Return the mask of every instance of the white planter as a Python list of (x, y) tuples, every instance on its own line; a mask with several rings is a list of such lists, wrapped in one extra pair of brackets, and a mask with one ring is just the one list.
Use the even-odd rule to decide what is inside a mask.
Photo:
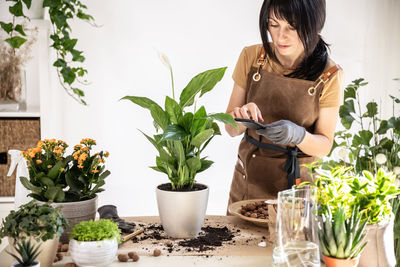
[[(64, 244), (69, 242), (69, 233), (73, 226), (82, 221), (89, 221), (90, 219), (94, 220), (97, 210), (97, 205), (98, 195), (94, 198), (89, 200), (75, 202), (53, 203), (49, 204), (54, 207), (61, 207), (62, 212), (67, 219), (69, 225), (67, 229), (65, 229), (59, 240)], [(40, 203), (45, 203), (43, 202), (37, 201)]]
[[(10, 266), (15, 267), (24, 267), (24, 266), (19, 264), (18, 262), (15, 262)], [(28, 267), (40, 267), (40, 262), (35, 263), (37, 264), (31, 265)]]
[(368, 242), (361, 255), (358, 267), (368, 267), (372, 266), (377, 267), (394, 267), (396, 264), (396, 260), (394, 252), (394, 243), (393, 222), (393, 218), (388, 222), (383, 222), (376, 224), (366, 226), (366, 229), (368, 232), (365, 240)]
[(97, 267), (108, 266), (115, 260), (117, 253), (118, 247), (118, 243), (116, 239), (99, 241), (86, 242), (82, 241), (82, 242), (71, 239), (69, 243), (69, 252), (74, 263), (80, 266), (90, 266)]
[(181, 192), (160, 190), (157, 186), (156, 192), (158, 208), (161, 222), (166, 233), (173, 238), (191, 238), (196, 236), (200, 231), (203, 224), (208, 202), (209, 189), (206, 185), (206, 189), (195, 191)]

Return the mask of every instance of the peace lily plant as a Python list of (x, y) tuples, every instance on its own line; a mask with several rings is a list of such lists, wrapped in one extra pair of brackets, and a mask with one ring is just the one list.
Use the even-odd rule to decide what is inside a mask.
[[(170, 183), (157, 186), (156, 192), (159, 212), (163, 228), (171, 238), (187, 238), (196, 236), (200, 230), (203, 223), (207, 205), (209, 188), (205, 185), (195, 184), (195, 178), (197, 174), (209, 168), (213, 162), (200, 155), (214, 137), (221, 134), (217, 121), (237, 126), (230, 114), (220, 113), (208, 114), (204, 106), (196, 108), (197, 100), (206, 93), (212, 90), (217, 83), (221, 80), (227, 67), (208, 70), (195, 76), (182, 91), (178, 101), (175, 97), (175, 92), (172, 67), (167, 57), (160, 53), (160, 58), (170, 71), (172, 84), (172, 98), (166, 95), (165, 99), (164, 108), (149, 98), (137, 96), (126, 96), (121, 99), (129, 100), (142, 107), (149, 110), (154, 121), (156, 132), (152, 137), (143, 133), (157, 150), (156, 165), (150, 168), (168, 175)], [(192, 110), (187, 109), (193, 106)]]

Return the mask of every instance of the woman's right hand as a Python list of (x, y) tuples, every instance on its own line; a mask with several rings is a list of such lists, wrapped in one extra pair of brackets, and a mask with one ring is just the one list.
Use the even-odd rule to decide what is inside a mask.
[(262, 122), (265, 120), (263, 120), (261, 112), (256, 104), (252, 102), (251, 102), (239, 107), (235, 107), (230, 113), (234, 118), (251, 119), (255, 120), (256, 121)]

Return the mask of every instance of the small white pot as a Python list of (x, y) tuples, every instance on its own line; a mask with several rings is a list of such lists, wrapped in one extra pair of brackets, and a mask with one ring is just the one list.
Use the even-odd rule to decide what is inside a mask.
[(90, 266), (97, 267), (108, 266), (115, 260), (117, 253), (118, 247), (118, 243), (115, 238), (111, 240), (95, 241), (88, 242), (84, 241), (78, 241), (71, 239), (69, 243), (69, 252), (74, 263), (80, 266)]
[(158, 208), (161, 222), (166, 233), (173, 238), (191, 238), (196, 236), (200, 231), (203, 224), (208, 202), (209, 188), (206, 186), (204, 190), (182, 192), (161, 190), (157, 187), (156, 192)]
[[(15, 262), (10, 266), (13, 267), (24, 267), (23, 265), (19, 264), (19, 262)], [(28, 267), (40, 267), (40, 262), (35, 263), (37, 264), (31, 265)]]

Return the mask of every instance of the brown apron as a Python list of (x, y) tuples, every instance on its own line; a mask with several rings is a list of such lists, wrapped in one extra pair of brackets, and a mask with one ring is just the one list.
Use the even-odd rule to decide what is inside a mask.
[[(239, 146), (238, 158), (235, 168), (229, 196), (229, 203), (247, 199), (276, 198), (278, 192), (288, 188), (288, 173), (291, 172), (292, 177), (297, 178), (295, 182), (312, 180), (306, 167), (302, 167), (296, 172), (294, 162), (298, 160), (298, 165), (314, 162), (316, 158), (300, 152), (297, 147), (274, 145), (279, 151), (263, 148), (253, 143), (264, 143), (266, 147), (274, 143), (259, 135), (253, 130), (248, 129)], [(247, 88), (246, 103), (253, 102), (259, 107), (264, 120), (265, 125), (280, 120), (289, 120), (303, 127), (310, 133), (314, 133), (314, 126), (319, 114), (319, 99), (323, 86), (318, 86), (323, 82), (324, 84), (332, 73), (326, 72), (315, 82), (301, 79), (284, 77), (261, 69), (262, 64), (261, 58), (265, 64), (263, 53), (258, 61), (259, 67), (252, 67), (249, 73), (247, 81)], [(324, 77), (329, 76), (326, 80), (322, 81), (322, 77)]]

